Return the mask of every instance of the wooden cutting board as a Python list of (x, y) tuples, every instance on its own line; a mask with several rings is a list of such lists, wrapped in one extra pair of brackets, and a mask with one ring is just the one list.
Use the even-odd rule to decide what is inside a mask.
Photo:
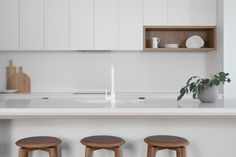
[(23, 67), (19, 67), (19, 72), (14, 75), (13, 78), (15, 80), (16, 80), (15, 88), (16, 88), (18, 93), (30, 93), (31, 89), (31, 81), (28, 75), (23, 72)]
[(11, 59), (9, 62), (9, 65), (6, 70), (7, 70), (6, 87), (7, 90), (15, 90), (16, 88), (16, 79), (12, 78), (16, 75), (16, 68), (17, 67), (13, 66), (13, 62)]

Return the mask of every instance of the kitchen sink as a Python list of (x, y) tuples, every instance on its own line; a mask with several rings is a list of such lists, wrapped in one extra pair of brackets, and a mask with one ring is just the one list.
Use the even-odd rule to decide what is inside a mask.
[(129, 108), (140, 107), (142, 108), (147, 107), (147, 103), (146, 100), (136, 99), (116, 99), (116, 100), (115, 104), (110, 103), (110, 101), (109, 100), (101, 99), (85, 99), (83, 100), (76, 100), (76, 102), (81, 108), (81, 106), (89, 108), (93, 107), (95, 108), (99, 108), (103, 107), (108, 108), (112, 107), (119, 108)]
[[(89, 103), (95, 104), (93, 103), (98, 104), (110, 104), (110, 101), (109, 100), (101, 99), (82, 99), (80, 100), (76, 100), (77, 103), (87, 103), (91, 104)], [(116, 99), (116, 103), (115, 104), (131, 103), (144, 103), (145, 101), (146, 100), (138, 99)]]

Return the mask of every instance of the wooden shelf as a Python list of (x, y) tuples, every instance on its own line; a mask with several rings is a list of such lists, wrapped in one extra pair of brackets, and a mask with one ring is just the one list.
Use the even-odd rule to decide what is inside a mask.
[[(143, 44), (144, 45), (143, 50), (146, 51), (166, 51), (164, 52), (171, 51), (178, 51), (178, 52), (182, 51), (186, 52), (197, 51), (201, 52), (208, 51), (212, 51), (216, 50), (216, 27), (214, 26), (144, 26), (143, 33), (144, 33)], [(186, 48), (185, 44), (187, 39), (193, 35), (197, 35), (200, 36), (204, 40), (205, 44), (203, 48)], [(159, 46), (161, 48), (152, 48), (152, 37), (157, 37), (161, 39)], [(179, 44), (181, 48), (164, 48), (165, 43), (166, 44), (172, 44), (174, 43)]]
[(173, 51), (179, 52), (183, 51), (184, 52), (188, 52), (192, 51), (199, 52), (210, 51), (214, 51), (217, 49), (213, 48), (144, 48), (144, 51), (155, 51), (162, 52), (160, 51), (164, 52), (168, 52)]

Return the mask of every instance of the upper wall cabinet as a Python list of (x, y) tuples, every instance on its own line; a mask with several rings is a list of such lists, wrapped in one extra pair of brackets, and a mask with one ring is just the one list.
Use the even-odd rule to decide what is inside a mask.
[(1, 20), (0, 27), (0, 50), (18, 50), (19, 46), (18, 26), (18, 0), (0, 0), (0, 22)]
[(45, 0), (45, 49), (48, 50), (68, 50), (69, 48), (69, 27), (68, 29), (69, 23), (69, 16), (68, 11), (69, 5), (68, 7), (69, 1), (67, 0)]
[[(144, 0), (143, 3), (143, 13), (144, 25), (167, 25), (167, 15), (168, 5), (167, 0)], [(135, 7), (136, 4), (132, 6)]]
[(217, 16), (217, 0), (0, 0), (0, 50), (142, 50), (143, 44), (143, 25), (149, 26), (152, 25), (185, 25), (194, 25), (215, 26)]
[(118, 48), (118, 0), (94, 0), (94, 19), (95, 21), (94, 26), (95, 33), (94, 31), (95, 46), (95, 50), (117, 50)]
[(93, 0), (70, 0), (70, 49), (73, 50), (93, 50), (94, 48), (94, 18), (93, 13), (94, 15), (93, 8)]
[(214, 26), (216, 25), (217, 5), (217, 0), (193, 0), (193, 25), (210, 25)]
[(142, 42), (143, 34), (142, 30), (143, 26), (142, 9), (142, 0), (119, 0), (119, 49), (122, 50), (142, 50)]
[(18, 1), (20, 2), (20, 50), (43, 50), (44, 48), (44, 19), (43, 14), (44, 16), (43, 10), (44, 12), (44, 5), (43, 0), (22, 0)]
[(168, 25), (191, 25), (192, 23), (192, 0), (168, 0)]

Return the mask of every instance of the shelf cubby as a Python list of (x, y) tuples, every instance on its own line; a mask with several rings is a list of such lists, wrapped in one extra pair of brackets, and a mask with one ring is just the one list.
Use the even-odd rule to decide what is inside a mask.
[[(176, 52), (183, 51), (201, 51), (199, 52), (208, 51), (212, 51), (216, 50), (216, 27), (214, 26), (144, 26), (143, 29), (144, 36), (143, 43), (144, 47), (143, 48), (144, 51), (178, 51)], [(193, 35), (197, 35), (201, 37), (204, 41), (205, 45), (201, 48), (187, 48), (185, 45), (187, 39)], [(160, 38), (159, 48), (152, 48), (152, 37), (156, 37)], [(172, 43), (179, 44), (180, 48), (164, 48), (165, 43), (166, 44), (174, 44)]]

